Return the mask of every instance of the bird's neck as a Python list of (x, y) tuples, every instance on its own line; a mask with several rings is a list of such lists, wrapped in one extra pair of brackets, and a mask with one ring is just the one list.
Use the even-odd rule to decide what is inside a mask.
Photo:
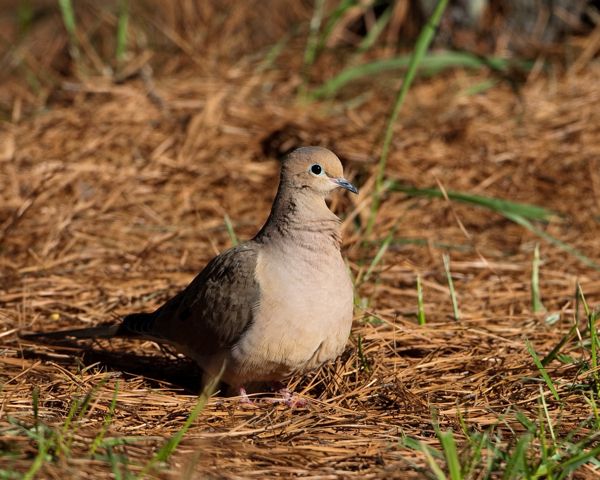
[(269, 216), (265, 224), (254, 239), (262, 243), (276, 242), (280, 240), (296, 240), (301, 244), (322, 243), (340, 248), (340, 219), (330, 211), (323, 197), (307, 189), (298, 188), (281, 182)]

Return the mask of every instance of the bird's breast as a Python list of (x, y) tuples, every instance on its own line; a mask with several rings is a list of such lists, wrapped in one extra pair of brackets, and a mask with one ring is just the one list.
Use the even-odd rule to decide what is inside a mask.
[(233, 354), (237, 364), (250, 365), (257, 371), (263, 369), (261, 380), (275, 379), (299, 370), (308, 370), (336, 357), (341, 353), (347, 341), (352, 321), (353, 301), (353, 288), (345, 265), (338, 248), (324, 247), (323, 251), (279, 248), (264, 248), (257, 257), (256, 279), (260, 287), (260, 301), (256, 307), (253, 324), (235, 348)]

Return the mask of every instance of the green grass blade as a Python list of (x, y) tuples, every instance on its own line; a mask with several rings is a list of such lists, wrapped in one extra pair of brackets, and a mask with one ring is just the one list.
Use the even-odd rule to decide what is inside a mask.
[(28, 31), (34, 17), (34, 10), (32, 7), (30, 2), (21, 0), (17, 6), (17, 20), (18, 28), (20, 35), (24, 35)]
[(309, 26), (309, 31), (303, 59), (302, 76), (302, 83), (299, 90), (299, 95), (304, 96), (309, 75), (310, 69), (316, 60), (318, 55), (319, 37), (319, 33), (323, 17), (325, 4), (325, 0), (314, 0), (314, 11)]
[(538, 433), (537, 438), (539, 442), (539, 447), (541, 454), (541, 458), (538, 465), (536, 470), (533, 475), (534, 478), (538, 478), (546, 475), (549, 471), (549, 466), (551, 467), (549, 457), (551, 453), (548, 448), (546, 442), (546, 435), (542, 412), (541, 408), (539, 408), (538, 415), (538, 419), (539, 429)]
[[(452, 191), (447, 191), (446, 194), (450, 200), (458, 201), (489, 209), (504, 215), (514, 214), (532, 220), (548, 221), (553, 217), (557, 216), (556, 213), (543, 207), (530, 204), (514, 202), (493, 197), (488, 197), (460, 192)], [(431, 198), (444, 198), (444, 194), (441, 190), (433, 188), (421, 188), (423, 189), (400, 185), (394, 182), (390, 187), (390, 190), (404, 193), (410, 196), (423, 196)]]
[(561, 402), (560, 398), (551, 378), (550, 377), (530, 342), (526, 339), (526, 345), (529, 352), (533, 360), (541, 375), (545, 381), (549, 389), (557, 401)]
[(469, 87), (463, 90), (460, 94), (467, 96), (472, 96), (477, 95), (491, 89), (499, 84), (499, 80), (495, 79), (487, 79)]
[(591, 313), (591, 312), (582, 289), (581, 285), (577, 281), (577, 295), (580, 302), (583, 305), (586, 316), (588, 319)]
[(219, 383), (225, 367), (224, 363), (218, 375), (207, 384), (200, 395), (196, 404), (181, 428), (164, 444), (154, 456), (145, 466), (138, 478), (143, 478), (158, 464), (162, 462), (166, 462), (171, 455), (176, 449), (191, 426), (199, 415), (204, 409), (210, 398), (216, 389)]
[(545, 398), (543, 394), (543, 389), (540, 384), (540, 399), (542, 404), (543, 410), (548, 427), (553, 443), (554, 450), (556, 447), (556, 437), (554, 432), (554, 428), (550, 417), (547, 405)]
[(434, 37), (443, 13), (448, 3), (448, 0), (438, 0), (431, 16), (420, 33), (416, 43), (415, 48), (409, 60), (408, 68), (396, 97), (393, 108), (386, 127), (380, 158), (378, 164), (377, 174), (368, 223), (367, 222), (366, 237), (371, 233), (379, 207), (381, 193), (384, 180), (386, 166), (393, 135), (393, 128), (402, 107), (407, 94), (414, 79), (419, 65), (424, 57)]
[(531, 421), (523, 412), (519, 411), (517, 411), (515, 415), (517, 421), (522, 424), (521, 425), (525, 427), (528, 432), (533, 435), (536, 433), (537, 428), (534, 422)]
[(80, 407), (77, 412), (75, 419), (80, 420), (85, 414), (90, 406), (93, 399), (96, 393), (107, 383), (108, 377), (103, 377), (97, 384), (92, 387), (84, 397), (83, 401), (80, 403)]
[(39, 388), (40, 387), (36, 386), (33, 388), (32, 395), (32, 404), (34, 416), (34, 427), (36, 431), (36, 433), (38, 432), (39, 424)]
[(256, 73), (260, 73), (267, 70), (271, 68), (276, 61), (284, 50), (290, 40), (296, 32), (296, 28), (292, 28), (292, 30), (285, 35), (278, 41), (274, 45), (269, 48), (264, 58), (260, 63), (256, 69)]
[(364, 38), (359, 45), (357, 54), (361, 54), (364, 53), (370, 49), (374, 44), (381, 34), (391, 19), (392, 9), (390, 5), (384, 12), (377, 20), (371, 29)]
[[(583, 263), (595, 269), (600, 271), (600, 265), (575, 248), (550, 235), (533, 225), (529, 220), (534, 220), (547, 221), (557, 214), (550, 210), (534, 205), (513, 202), (505, 200), (489, 197), (485, 197), (457, 192), (448, 191), (447, 194), (450, 199), (490, 209), (504, 216), (508, 219), (519, 225), (524, 227), (544, 240), (556, 246), (577, 258)], [(424, 196), (432, 198), (444, 198), (443, 193), (437, 189), (417, 189), (413, 187), (402, 186), (394, 183), (390, 186), (390, 190), (403, 192), (411, 196)]]
[(594, 417), (596, 430), (600, 431), (600, 415), (598, 407), (595, 398), (594, 394), (592, 392), (589, 399), (584, 394), (584, 397), (592, 410), (593, 416)]
[(427, 445), (422, 442), (419, 442), (420, 451), (425, 455), (428, 464), (435, 476), (439, 480), (447, 480), (447, 478), (443, 471), (433, 457), (431, 453), (430, 449)]
[[(389, 59), (382, 59), (367, 63), (348, 67), (316, 89), (311, 92), (311, 98), (316, 99), (329, 98), (336, 95), (343, 87), (352, 82), (363, 78), (381, 74), (387, 72), (406, 69), (410, 66), (412, 56), (403, 55)], [(467, 52), (453, 51), (444, 51), (440, 52), (433, 52), (422, 57), (417, 70), (428, 75), (433, 75), (447, 69), (452, 68), (478, 69), (487, 68), (491, 65), (502, 71), (508, 69), (509, 61), (505, 59), (493, 57), (487, 63), (478, 57)], [(485, 85), (486, 89), (490, 87), (489, 83)]]
[(512, 453), (508, 459), (506, 465), (502, 478), (504, 480), (510, 480), (514, 478), (520, 478), (525, 476), (525, 455), (531, 439), (530, 434), (525, 434), (520, 437), (515, 446)]
[(417, 315), (418, 325), (426, 325), (426, 317), (424, 308), (423, 295), (421, 280), (420, 275), (417, 275), (417, 300), (418, 308)]
[(600, 377), (597, 370), (598, 364), (598, 356), (597, 352), (599, 347), (599, 340), (597, 331), (596, 322), (598, 315), (596, 312), (592, 312), (589, 307), (580, 284), (577, 284), (578, 290), (578, 295), (583, 306), (587, 318), (588, 328), (590, 335), (590, 353), (591, 357), (590, 362), (594, 380), (594, 389), (597, 393), (600, 386)]
[(109, 377), (105, 377), (97, 384), (92, 387), (85, 395), (82, 399), (77, 398), (73, 400), (63, 427), (58, 437), (57, 452), (63, 452), (68, 455), (71, 449), (74, 436), (78, 429), (78, 421), (81, 420), (86, 413), (95, 395), (98, 391), (106, 382)]
[(25, 480), (30, 480), (34, 478), (37, 472), (43, 465), (47, 457), (49, 439), (46, 439), (46, 428), (39, 423), (39, 387), (35, 386), (32, 392), (32, 403), (34, 415), (34, 432), (27, 431), (28, 435), (36, 442), (38, 451), (29, 469), (22, 478)]
[(69, 429), (74, 418), (82, 403), (79, 398), (73, 398), (68, 412), (60, 433), (60, 437), (61, 441), (58, 450), (61, 451), (67, 445), (63, 445), (63, 441), (68, 433)]
[(393, 239), (395, 231), (393, 228), (392, 230), (385, 238), (373, 259), (366, 272), (362, 281), (364, 282), (368, 281), (373, 271), (382, 259), (386, 252), (390, 244)]
[(411, 437), (406, 436), (402, 434), (403, 435), (401, 439), (401, 444), (406, 447), (416, 451), (420, 451), (421, 449), (421, 442)]
[(531, 286), (531, 292), (532, 312), (535, 313), (541, 312), (545, 310), (540, 298), (539, 281), (539, 267), (540, 263), (539, 250), (539, 244), (536, 244), (532, 263)]
[(563, 471), (560, 478), (564, 478), (569, 475), (573, 473), (581, 466), (599, 456), (600, 456), (600, 445), (590, 450), (585, 451), (573, 456), (564, 462), (561, 463), (560, 466)]
[(73, 6), (71, 0), (58, 0), (59, 5), (64, 25), (69, 35), (75, 36), (76, 24)]
[(90, 456), (93, 456), (97, 449), (101, 444), (112, 420), (116, 408), (119, 386), (118, 380), (115, 384), (115, 387), (109, 409), (104, 419), (103, 424), (100, 431), (96, 436), (90, 448), (89, 453)]
[[(465, 468), (464, 466), (462, 476), (465, 478), (471, 478), (474, 476), (474, 472), (477, 470), (481, 463), (482, 457), (482, 452), (485, 447), (489, 447), (491, 442), (490, 441), (487, 434), (485, 432), (480, 435), (479, 441), (475, 444), (473, 446), (470, 452), (470, 459), (467, 459)], [(469, 440), (472, 441), (472, 436), (469, 436)]]
[(589, 325), (591, 340), (591, 364), (594, 371), (594, 375), (596, 382), (596, 387), (599, 388), (598, 381), (599, 383), (598, 372), (598, 358), (597, 352), (599, 348), (599, 340), (597, 331), (596, 322), (598, 316), (596, 312), (589, 317)]
[(148, 441), (149, 437), (144, 435), (139, 435), (135, 436), (131, 435), (130, 436), (112, 437), (105, 438), (101, 443), (101, 447), (106, 448), (111, 448), (121, 446), (130, 445), (134, 445), (143, 442)]
[(356, 0), (341, 0), (329, 17), (323, 29), (322, 33), (316, 42), (315, 49), (315, 58), (323, 51), (328, 40), (335, 27), (341, 18), (348, 9), (356, 5)]
[(224, 216), (224, 221), (228, 235), (233, 246), (235, 246), (239, 244), (239, 242), (231, 221), (230, 217), (226, 214)]
[(562, 338), (559, 342), (541, 361), (541, 362), (544, 367), (548, 365), (552, 361), (554, 360), (564, 345), (571, 340), (571, 339), (576, 332), (577, 324), (574, 324), (571, 328), (568, 333), (564, 336)]
[(579, 313), (580, 307), (580, 293), (581, 287), (579, 282), (577, 279), (576, 283), (575, 292), (574, 298), (575, 296), (575, 312), (574, 310), (575, 318), (575, 325), (578, 325), (580, 321), (580, 317)]
[(369, 362), (364, 353), (363, 343), (362, 336), (359, 334), (357, 338), (357, 352), (360, 362), (362, 369), (363, 370), (368, 373), (370, 370)]
[(450, 260), (449, 255), (445, 254), (441, 257), (443, 258), (444, 267), (446, 275), (450, 293), (453, 310), (453, 315), (455, 320), (458, 321), (460, 320), (460, 314), (458, 306), (458, 303), (450, 269)]
[(585, 313), (587, 318), (588, 328), (590, 335), (591, 366), (594, 370), (598, 367), (597, 356), (597, 350), (598, 340), (595, 322), (597, 315), (593, 313), (589, 307), (580, 284), (578, 284), (578, 288), (580, 300), (584, 308)]
[(600, 265), (575, 248), (556, 238), (536, 227), (525, 218), (519, 215), (504, 213), (504, 216), (510, 220), (524, 227), (548, 242), (558, 247), (575, 257), (588, 266), (600, 271)]
[(462, 480), (462, 475), (461, 468), (455, 441), (451, 430), (446, 432), (439, 432), (438, 436), (444, 453), (451, 480)]
[(115, 55), (117, 62), (122, 61), (127, 47), (127, 39), (129, 16), (129, 0), (120, 0), (118, 6), (117, 38)]
[(201, 395), (196, 405), (186, 420), (183, 426), (157, 453), (155, 457), (155, 462), (165, 462), (175, 450), (183, 438), (184, 435), (191, 426), (197, 417), (205, 407), (207, 402), (210, 397), (209, 395)]
[(120, 466), (121, 466), (120, 457), (114, 454), (111, 446), (106, 447), (107, 453), (107, 460), (111, 467), (111, 470), (115, 479), (116, 480), (122, 480), (123, 477)]
[[(396, 237), (392, 242), (392, 246), (397, 245), (401, 246), (408, 245), (431, 246), (435, 248), (440, 249), (451, 251), (471, 252), (475, 249), (471, 245), (461, 244), (453, 244), (445, 242), (431, 242), (430, 239), (414, 237), (413, 238), (403, 237)], [(365, 241), (366, 244), (375, 242), (369, 241)]]
[(64, 25), (69, 37), (69, 48), (71, 56), (75, 59), (77, 59), (79, 55), (76, 34), (76, 23), (73, 5), (71, 0), (58, 0), (59, 5)]
[(36, 474), (43, 465), (47, 459), (49, 447), (48, 443), (51, 441), (45, 437), (45, 429), (42, 429), (37, 439), (37, 445), (38, 451), (30, 467), (27, 472), (22, 476), (23, 480), (32, 480), (35, 478)]

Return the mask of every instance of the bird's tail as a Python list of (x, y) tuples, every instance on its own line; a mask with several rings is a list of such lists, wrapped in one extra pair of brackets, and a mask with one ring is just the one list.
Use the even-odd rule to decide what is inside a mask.
[(119, 337), (128, 338), (139, 338), (144, 337), (146, 332), (152, 324), (154, 317), (153, 313), (135, 313), (125, 317), (121, 323), (117, 324), (105, 324), (93, 327), (86, 328), (61, 330), (53, 332), (43, 332), (28, 334), (21, 334), (20, 338), (37, 342), (43, 343), (47, 341), (52, 342), (61, 341), (71, 339), (98, 339)]

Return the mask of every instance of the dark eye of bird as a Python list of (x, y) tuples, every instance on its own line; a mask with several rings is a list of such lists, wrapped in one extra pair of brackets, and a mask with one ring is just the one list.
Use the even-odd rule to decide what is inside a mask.
[(320, 175), (322, 171), (322, 167), (319, 164), (315, 164), (311, 166), (311, 172), (316, 175)]

